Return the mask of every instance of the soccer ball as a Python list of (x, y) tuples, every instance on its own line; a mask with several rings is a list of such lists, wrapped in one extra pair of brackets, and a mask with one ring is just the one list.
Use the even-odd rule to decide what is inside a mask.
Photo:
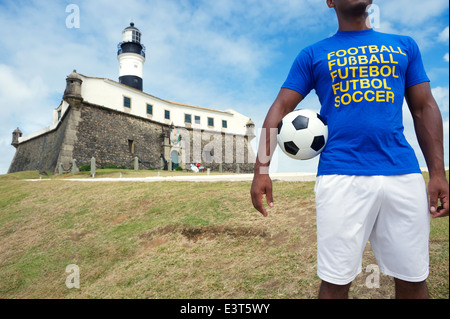
[(279, 124), (277, 138), (278, 144), (285, 154), (294, 159), (303, 160), (311, 159), (321, 153), (325, 146), (328, 138), (328, 128), (325, 120), (317, 113), (311, 110), (303, 109), (296, 110), (286, 115)]

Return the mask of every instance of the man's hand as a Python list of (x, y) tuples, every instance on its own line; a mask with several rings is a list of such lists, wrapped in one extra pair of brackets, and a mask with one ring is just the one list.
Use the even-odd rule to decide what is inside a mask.
[(256, 161), (254, 170), (255, 170), (251, 191), (252, 202), (255, 208), (265, 217), (268, 215), (263, 205), (262, 198), (265, 194), (269, 207), (273, 207), (272, 190), (272, 182), (268, 174), (270, 161), (277, 144), (277, 140), (276, 136), (277, 132), (277, 128), (280, 122), (285, 115), (294, 110), (297, 105), (303, 100), (303, 96), (299, 93), (293, 90), (282, 88), (279, 93), (276, 99), (269, 110), (269, 111), (264, 122), (258, 149), (258, 155)]
[[(430, 180), (428, 186), (428, 191), (430, 199), (430, 212), (433, 218), (436, 218), (449, 216), (449, 185), (445, 177), (435, 178), (430, 177)], [(437, 205), (440, 198), (441, 205), (439, 206)]]
[(263, 174), (255, 173), (250, 191), (253, 205), (264, 217), (269, 216), (263, 205), (262, 198), (265, 194), (267, 202), (270, 208), (274, 206), (273, 202), (272, 191), (272, 182), (268, 174)]
[[(428, 186), (430, 208), (430, 212), (434, 218), (449, 216), (449, 185), (446, 179), (444, 169), (443, 130), (443, 122), (439, 107), (434, 99), (429, 82), (425, 82), (411, 86), (405, 90), (405, 96), (413, 118), (416, 134), (430, 174), (430, 180)], [(438, 206), (439, 198), (442, 204)]]

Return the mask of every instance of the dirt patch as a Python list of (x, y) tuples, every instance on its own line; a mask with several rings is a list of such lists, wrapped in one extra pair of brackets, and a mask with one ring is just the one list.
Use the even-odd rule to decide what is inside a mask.
[(141, 200), (139, 203), (139, 207), (147, 209), (147, 210), (152, 208), (152, 202), (149, 200)]
[(253, 227), (247, 227), (243, 226), (239, 227), (234, 227), (222, 225), (215, 225), (198, 227), (190, 226), (184, 226), (169, 225), (145, 233), (140, 235), (140, 239), (147, 240), (152, 240), (168, 234), (180, 234), (189, 241), (195, 242), (201, 239), (208, 239), (212, 240), (221, 236), (228, 236), (232, 238), (249, 237), (249, 238), (254, 237), (269, 238), (270, 236), (268, 232), (262, 229)]
[(273, 245), (278, 246), (287, 243), (290, 237), (290, 234), (288, 230), (283, 230), (285, 231), (280, 231), (280, 232), (270, 237), (271, 240)]
[(115, 218), (111, 221), (112, 223), (118, 225), (116, 224), (120, 224), (129, 216), (126, 214), (122, 215), (121, 215)]
[(220, 236), (228, 236), (232, 238), (247, 237), (260, 237), (264, 238), (268, 236), (268, 233), (265, 231), (257, 228), (245, 227), (214, 226), (207, 226), (203, 227), (185, 227), (181, 230), (181, 234), (189, 240), (194, 242), (200, 239), (213, 239)]
[(147, 250), (154, 249), (159, 247), (167, 243), (168, 241), (168, 239), (162, 238), (156, 238), (154, 239), (149, 241), (144, 244), (144, 249)]
[(69, 240), (74, 241), (79, 241), (83, 238), (88, 234), (90, 233), (87, 231), (79, 233), (73, 233), (69, 234)]
[(149, 231), (144, 233), (139, 236), (140, 239), (153, 239), (153, 238), (158, 236), (162, 236), (173, 233), (177, 232), (177, 226), (175, 225), (168, 225), (168, 226), (156, 228), (156, 229)]

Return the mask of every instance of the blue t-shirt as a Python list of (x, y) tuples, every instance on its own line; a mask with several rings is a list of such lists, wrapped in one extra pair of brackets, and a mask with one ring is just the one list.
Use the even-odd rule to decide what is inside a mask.
[(370, 29), (362, 31), (339, 31), (333, 36), (307, 47), (300, 52), (293, 64), (287, 79), (282, 87), (295, 90), (305, 97), (314, 89), (318, 95), (321, 105), (321, 114), (327, 121), (329, 132), (328, 142), (320, 156), (318, 175), (342, 174), (347, 175), (393, 175), (413, 173), (420, 173), (420, 168), (414, 152), (404, 136), (402, 109), (406, 88), (429, 80), (424, 69), (419, 49), (414, 40), (409, 37), (380, 33)]

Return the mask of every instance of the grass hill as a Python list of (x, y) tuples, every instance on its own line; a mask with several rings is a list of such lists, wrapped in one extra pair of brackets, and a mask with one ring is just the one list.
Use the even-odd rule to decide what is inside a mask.
[[(316, 230), (313, 182), (274, 182), (275, 207), (271, 209), (268, 218), (263, 218), (252, 207), (249, 192), (251, 182), (190, 183), (186, 182), (167, 182), (145, 183), (134, 182), (104, 183), (74, 182), (63, 180), (71, 175), (42, 177), (51, 180), (32, 182), (24, 179), (39, 178), (38, 172), (22, 172), (0, 176), (0, 298), (261, 298), (316, 298), (320, 280), (316, 274)], [(431, 273), (429, 283), (431, 298), (449, 298), (449, 225), (446, 219), (432, 220), (431, 245)], [(362, 272), (351, 287), (351, 298), (390, 298), (394, 295), (392, 278), (381, 275), (381, 288), (369, 289), (366, 285), (366, 266), (376, 263), (370, 249), (366, 249)], [(76, 264), (80, 271), (80, 289), (66, 287), (66, 266)], [(119, 170), (97, 170), (97, 177), (119, 175)], [(132, 176), (147, 176), (158, 172), (127, 172)], [(78, 173), (77, 177), (88, 177), (87, 173)]]

